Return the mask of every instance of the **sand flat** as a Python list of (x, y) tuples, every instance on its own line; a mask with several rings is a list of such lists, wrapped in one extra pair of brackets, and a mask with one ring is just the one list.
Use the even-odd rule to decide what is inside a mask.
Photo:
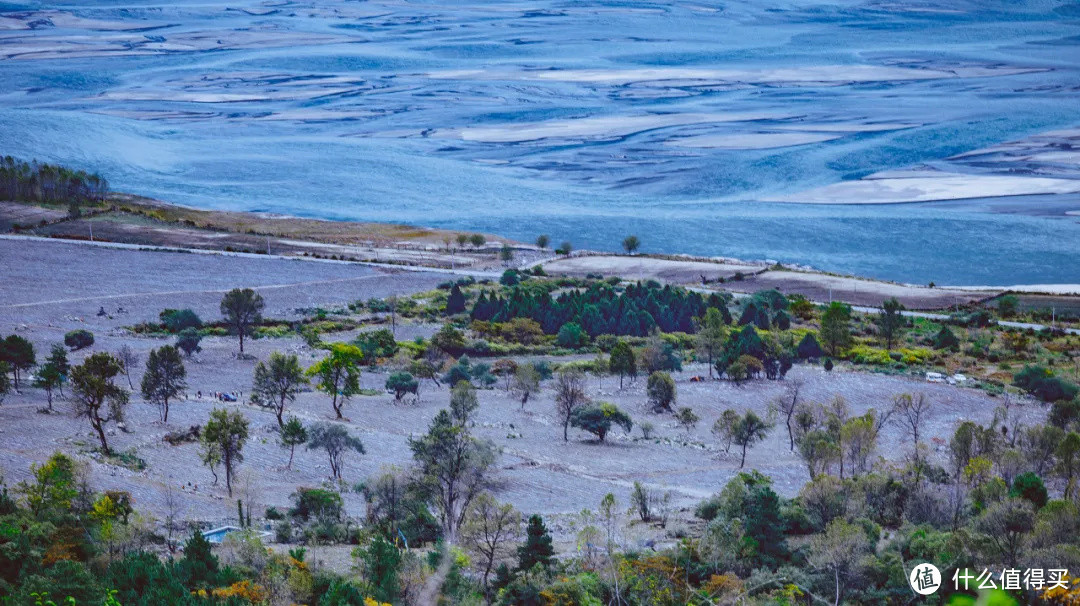
[(685, 137), (670, 140), (666, 144), (680, 147), (714, 149), (739, 150), (766, 149), (788, 147), (828, 141), (842, 138), (839, 134), (789, 132), (791, 133), (756, 133), (704, 135)]
[(751, 69), (658, 68), (616, 69), (561, 69), (512, 71), (508, 70), (467, 69), (430, 72), (428, 77), (439, 79), (554, 81), (611, 85), (678, 80), (719, 83), (785, 84), (790, 86), (809, 85), (839, 85), (857, 82), (865, 82), (926, 80), (1009, 75), (1039, 72), (1045, 69), (1007, 66), (967, 66), (946, 70), (888, 66), (860, 65), (822, 65), (793, 68)]
[(987, 175), (971, 175), (955, 173), (943, 173), (939, 176), (930, 176), (906, 178), (878, 178), (842, 182), (794, 194), (763, 198), (764, 201), (818, 204), (883, 204), (1044, 194), (1063, 194), (1080, 193), (1080, 180), (1023, 176)]
[(776, 113), (748, 112), (744, 113), (711, 114), (693, 113), (652, 114), (633, 116), (602, 116), (531, 123), (469, 128), (442, 131), (441, 135), (459, 138), (466, 141), (493, 143), (512, 143), (554, 138), (603, 138), (620, 137), (658, 128), (696, 124), (747, 121), (780, 118)]

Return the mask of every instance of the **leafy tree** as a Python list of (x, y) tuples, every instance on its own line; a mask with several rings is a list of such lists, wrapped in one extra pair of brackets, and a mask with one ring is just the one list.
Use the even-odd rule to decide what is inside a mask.
[(468, 234), (460, 233), (455, 238), (457, 243), (459, 247), (464, 247), (467, 242), (469, 238)]
[(613, 424), (619, 425), (628, 433), (632, 430), (633, 424), (631, 417), (613, 404), (608, 402), (598, 402), (598, 403), (581, 407), (577, 409), (572, 413), (570, 421), (571, 426), (582, 429), (595, 435), (599, 442), (603, 442)]
[(478, 248), (482, 246), (486, 243), (486, 238), (484, 235), (476, 233), (469, 236), (469, 242), (474, 248)]
[(308, 441), (308, 434), (306, 429), (300, 420), (294, 416), (290, 416), (281, 429), (279, 441), (281, 447), (289, 449), (290, 454), (287, 468), (290, 469), (293, 461), (296, 446), (304, 444)]
[[(249, 437), (249, 424), (247, 419), (240, 411), (232, 412), (224, 408), (212, 410), (208, 420), (201, 432), (200, 440), (205, 452), (204, 459), (212, 468), (211, 458), (222, 463), (225, 469), (227, 490), (230, 497), (232, 496), (231, 481), (237, 467), (243, 460), (243, 448)], [(205, 456), (213, 453), (213, 457)]]
[(471, 384), (466, 381), (461, 381), (455, 385), (451, 390), (449, 411), (451, 416), (455, 423), (461, 426), (467, 425), (472, 418), (479, 405), (475, 389)]
[(514, 376), (518, 369), (518, 364), (513, 360), (509, 358), (502, 358), (494, 362), (491, 367), (491, 373), (498, 377), (502, 377), (504, 381), (504, 389), (510, 392)]
[(732, 442), (741, 448), (740, 469), (744, 467), (747, 449), (759, 442), (764, 440), (772, 426), (766, 421), (757, 416), (752, 410), (748, 410), (734, 425), (732, 429)]
[(345, 455), (351, 450), (365, 455), (365, 450), (361, 441), (348, 433), (347, 429), (343, 425), (327, 423), (320, 423), (313, 426), (308, 432), (309, 436), (307, 448), (311, 450), (321, 449), (326, 451), (331, 468), (333, 478), (341, 481)]
[(980, 535), (985, 561), (1000, 562), (1010, 567), (1017, 567), (1025, 548), (1026, 536), (1034, 527), (1035, 516), (1031, 502), (1021, 498), (1009, 498), (990, 505), (972, 524), (975, 531)]
[(302, 385), (307, 383), (304, 373), (295, 354), (282, 354), (278, 352), (273, 352), (266, 363), (260, 361), (255, 365), (252, 392), (253, 400), (274, 409), (279, 428), (284, 426), (283, 415), (287, 404), (295, 400), (300, 391)]
[(832, 302), (825, 310), (822, 315), (819, 336), (830, 355), (835, 356), (850, 345), (852, 339), (850, 323), (851, 313), (851, 307), (841, 302)]
[(518, 550), (518, 571), (528, 571), (539, 564), (545, 569), (550, 569), (554, 550), (551, 537), (543, 521), (542, 517), (538, 514), (532, 514), (528, 520), (525, 543)]
[(542, 234), (537, 237), (535, 242), (538, 247), (542, 249), (546, 249), (550, 242), (550, 238), (547, 234)]
[(638, 237), (634, 235), (630, 235), (623, 240), (622, 245), (625, 251), (629, 254), (635, 253), (640, 246), (640, 241)]
[(53, 367), (59, 374), (61, 378), (59, 385), (62, 394), (63, 385), (68, 379), (70, 372), (70, 365), (66, 350), (62, 344), (53, 344), (50, 349), (50, 353), (44, 365)]
[(647, 393), (649, 402), (652, 407), (657, 410), (666, 410), (670, 411), (676, 399), (676, 384), (669, 373), (661, 371), (657, 371), (650, 374), (647, 383)]
[[(65, 375), (60, 369), (58, 364), (52, 360), (50, 355), (50, 359), (39, 368), (35, 377), (34, 386), (45, 390), (47, 396), (48, 410), (52, 410), (54, 390), (59, 389), (65, 379)], [(6, 373), (0, 368), (0, 375), (4, 375), (0, 382), (2, 383), (7, 381)], [(0, 394), (6, 391), (3, 386), (0, 386)]]
[(6, 362), (14, 376), (14, 387), (18, 391), (21, 373), (28, 370), (36, 365), (35, 351), (31, 342), (23, 337), (12, 334), (5, 338), (0, 344), (0, 361)]
[(688, 435), (701, 419), (690, 407), (681, 407), (675, 414), (675, 418), (677, 423), (684, 428)]
[(103, 425), (110, 421), (123, 421), (123, 411), (129, 401), (129, 393), (113, 383), (114, 378), (122, 372), (121, 363), (108, 353), (100, 352), (88, 356), (82, 364), (73, 368), (71, 372), (71, 384), (77, 414), (86, 416), (99, 438), (103, 452), (107, 454), (111, 452), (108, 445)]
[(521, 407), (524, 407), (531, 395), (539, 391), (540, 387), (540, 375), (534, 364), (523, 364), (518, 366), (514, 374), (512, 385), (513, 393), (521, 398)]
[(329, 354), (306, 371), (306, 375), (316, 379), (315, 387), (319, 390), (330, 395), (332, 407), (338, 419), (343, 418), (342, 410), (347, 400), (360, 392), (360, 366), (365, 356), (359, 347), (343, 343), (335, 343), (331, 345)]
[(585, 392), (585, 377), (581, 371), (564, 369), (559, 371), (554, 388), (556, 413), (563, 426), (564, 432), (564, 441), (568, 441), (568, 430), (575, 411), (584, 406), (588, 403), (588, 398)]
[(729, 452), (735, 436), (735, 430), (737, 425), (741, 418), (735, 410), (727, 409), (721, 415), (714, 423), (711, 431), (721, 439), (724, 446), (725, 452)]
[(458, 284), (455, 283), (451, 288), (450, 292), (447, 299), (446, 310), (446, 315), (453, 315), (463, 313), (466, 309), (466, 299)]
[(385, 383), (385, 387), (388, 392), (394, 393), (396, 401), (400, 401), (408, 393), (416, 394), (418, 390), (419, 384), (412, 374), (405, 372), (395, 372), (388, 377)]
[(473, 438), (464, 424), (458, 423), (445, 408), (437, 413), (425, 435), (416, 439), (410, 438), (409, 443), (418, 472), (418, 490), (435, 506), (444, 534), (451, 542), (455, 540), (472, 501), (487, 488), (489, 481), (488, 475), (496, 459), (496, 452), (493, 444)]
[(568, 241), (563, 241), (555, 252), (558, 254), (562, 254), (568, 256), (572, 253), (573, 247), (572, 243)]
[(146, 369), (142, 378), (141, 387), (143, 398), (159, 407), (161, 414), (162, 421), (167, 423), (169, 410), (170, 400), (175, 399), (187, 388), (186, 377), (186, 371), (179, 352), (174, 346), (164, 346), (158, 349), (152, 349), (147, 357)]
[(78, 464), (68, 456), (57, 451), (43, 465), (31, 464), (30, 471), (33, 482), (21, 482), (16, 489), (25, 496), (26, 503), (33, 515), (41, 519), (69, 511), (80, 492), (79, 488), (81, 471)]
[(635, 355), (628, 343), (619, 340), (612, 349), (609, 359), (609, 364), (612, 374), (617, 374), (620, 379), (620, 391), (623, 387), (623, 381), (624, 377), (629, 376), (633, 379), (637, 374), (637, 369)]
[(77, 350), (92, 346), (94, 342), (94, 337), (91, 332), (83, 329), (76, 329), (65, 334), (64, 340), (64, 344), (73, 350)]
[(220, 304), (220, 312), (229, 326), (239, 337), (240, 354), (243, 354), (244, 337), (250, 333), (253, 327), (262, 320), (262, 312), (265, 307), (265, 303), (261, 295), (249, 288), (240, 289), (236, 288), (225, 294)]
[(196, 329), (188, 327), (180, 331), (176, 340), (175, 346), (184, 352), (185, 355), (189, 358), (195, 353), (201, 350), (200, 344), (202, 336)]
[(514, 256), (514, 249), (510, 246), (508, 244), (504, 243), (501, 248), (499, 253), (500, 259), (505, 264), (503, 265), (508, 265), (512, 260)]

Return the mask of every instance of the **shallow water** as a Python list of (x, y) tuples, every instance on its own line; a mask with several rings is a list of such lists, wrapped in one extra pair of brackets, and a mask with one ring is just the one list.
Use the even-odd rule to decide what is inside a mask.
[(336, 219), (382, 220), (490, 231), (530, 241), (540, 232), (588, 248), (614, 249), (628, 232), (640, 235), (644, 250), (775, 260), (916, 283), (989, 284), (1080, 282), (1080, 220), (1061, 213), (1080, 208), (1080, 194), (1038, 195), (1001, 199), (878, 206), (799, 205), (762, 202), (885, 171), (924, 166), (948, 172), (1080, 177), (1070, 143), (1052, 143), (1052, 160), (1034, 163), (1017, 153), (1003, 153), (1004, 163), (949, 156), (1080, 124), (1080, 4), (1060, 2), (757, 2), (414, 2), (81, 0), (72, 4), (0, 3), (0, 152), (92, 168), (108, 176), (114, 188), (201, 207), (271, 211)]

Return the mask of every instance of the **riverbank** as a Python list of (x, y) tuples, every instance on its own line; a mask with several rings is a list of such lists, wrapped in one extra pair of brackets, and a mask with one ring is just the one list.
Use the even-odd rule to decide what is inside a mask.
[[(494, 277), (509, 268), (525, 269), (541, 265), (548, 274), (575, 276), (603, 275), (742, 293), (774, 288), (789, 294), (800, 294), (815, 302), (842, 301), (853, 305), (875, 307), (893, 296), (913, 310), (940, 310), (984, 303), (1007, 292), (1042, 296), (1039, 303), (1051, 308), (1076, 308), (1080, 284), (1043, 284), (996, 286), (913, 285), (819, 271), (812, 268), (757, 261), (683, 255), (616, 254), (582, 250), (563, 256), (551, 250), (494, 235), (376, 222), (333, 221), (275, 214), (195, 209), (131, 194), (112, 194), (106, 204), (73, 218), (61, 207), (0, 201), (0, 233), (24, 236), (145, 247), (294, 258), (461, 272), (482, 277)], [(505, 259), (504, 247), (509, 249), (510, 259)]]

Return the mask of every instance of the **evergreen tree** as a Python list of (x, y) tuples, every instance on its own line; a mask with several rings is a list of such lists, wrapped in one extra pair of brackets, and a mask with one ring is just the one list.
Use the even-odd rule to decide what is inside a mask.
[(841, 302), (832, 302), (822, 314), (819, 335), (826, 349), (831, 356), (836, 356), (849, 346), (852, 339), (850, 323), (851, 313), (851, 307)]
[(162, 421), (167, 423), (170, 401), (180, 395), (187, 386), (186, 381), (186, 372), (179, 351), (173, 346), (164, 346), (158, 349), (152, 349), (147, 357), (146, 368), (141, 383), (141, 391), (145, 400), (157, 405), (161, 412)]
[(363, 558), (365, 575), (373, 590), (373, 597), (380, 603), (394, 603), (398, 601), (399, 587), (398, 575), (402, 557), (398, 549), (381, 535), (377, 533), (367, 548), (363, 552)]
[(177, 564), (179, 575), (186, 587), (192, 590), (204, 588), (214, 583), (218, 575), (219, 569), (219, 561), (212, 551), (212, 547), (200, 531), (196, 530), (192, 536), (185, 544), (183, 552), (184, 556)]
[(906, 308), (894, 297), (883, 302), (882, 310), (878, 316), (876, 322), (883, 338), (885, 340), (886, 350), (891, 350), (895, 341), (899, 336), (904, 326), (904, 320), (902, 311)]
[(0, 361), (6, 362), (13, 375), (15, 390), (19, 389), (21, 374), (36, 365), (36, 361), (34, 347), (30, 341), (18, 335), (12, 334), (0, 342)]
[(518, 550), (519, 563), (518, 569), (522, 571), (528, 571), (538, 564), (546, 569), (550, 567), (554, 550), (551, 537), (547, 530), (542, 518), (539, 514), (533, 514), (529, 519), (527, 526), (525, 543)]
[(447, 315), (454, 315), (464, 312), (466, 308), (466, 299), (459, 286), (455, 283), (451, 289), (447, 299), (446, 312)]

